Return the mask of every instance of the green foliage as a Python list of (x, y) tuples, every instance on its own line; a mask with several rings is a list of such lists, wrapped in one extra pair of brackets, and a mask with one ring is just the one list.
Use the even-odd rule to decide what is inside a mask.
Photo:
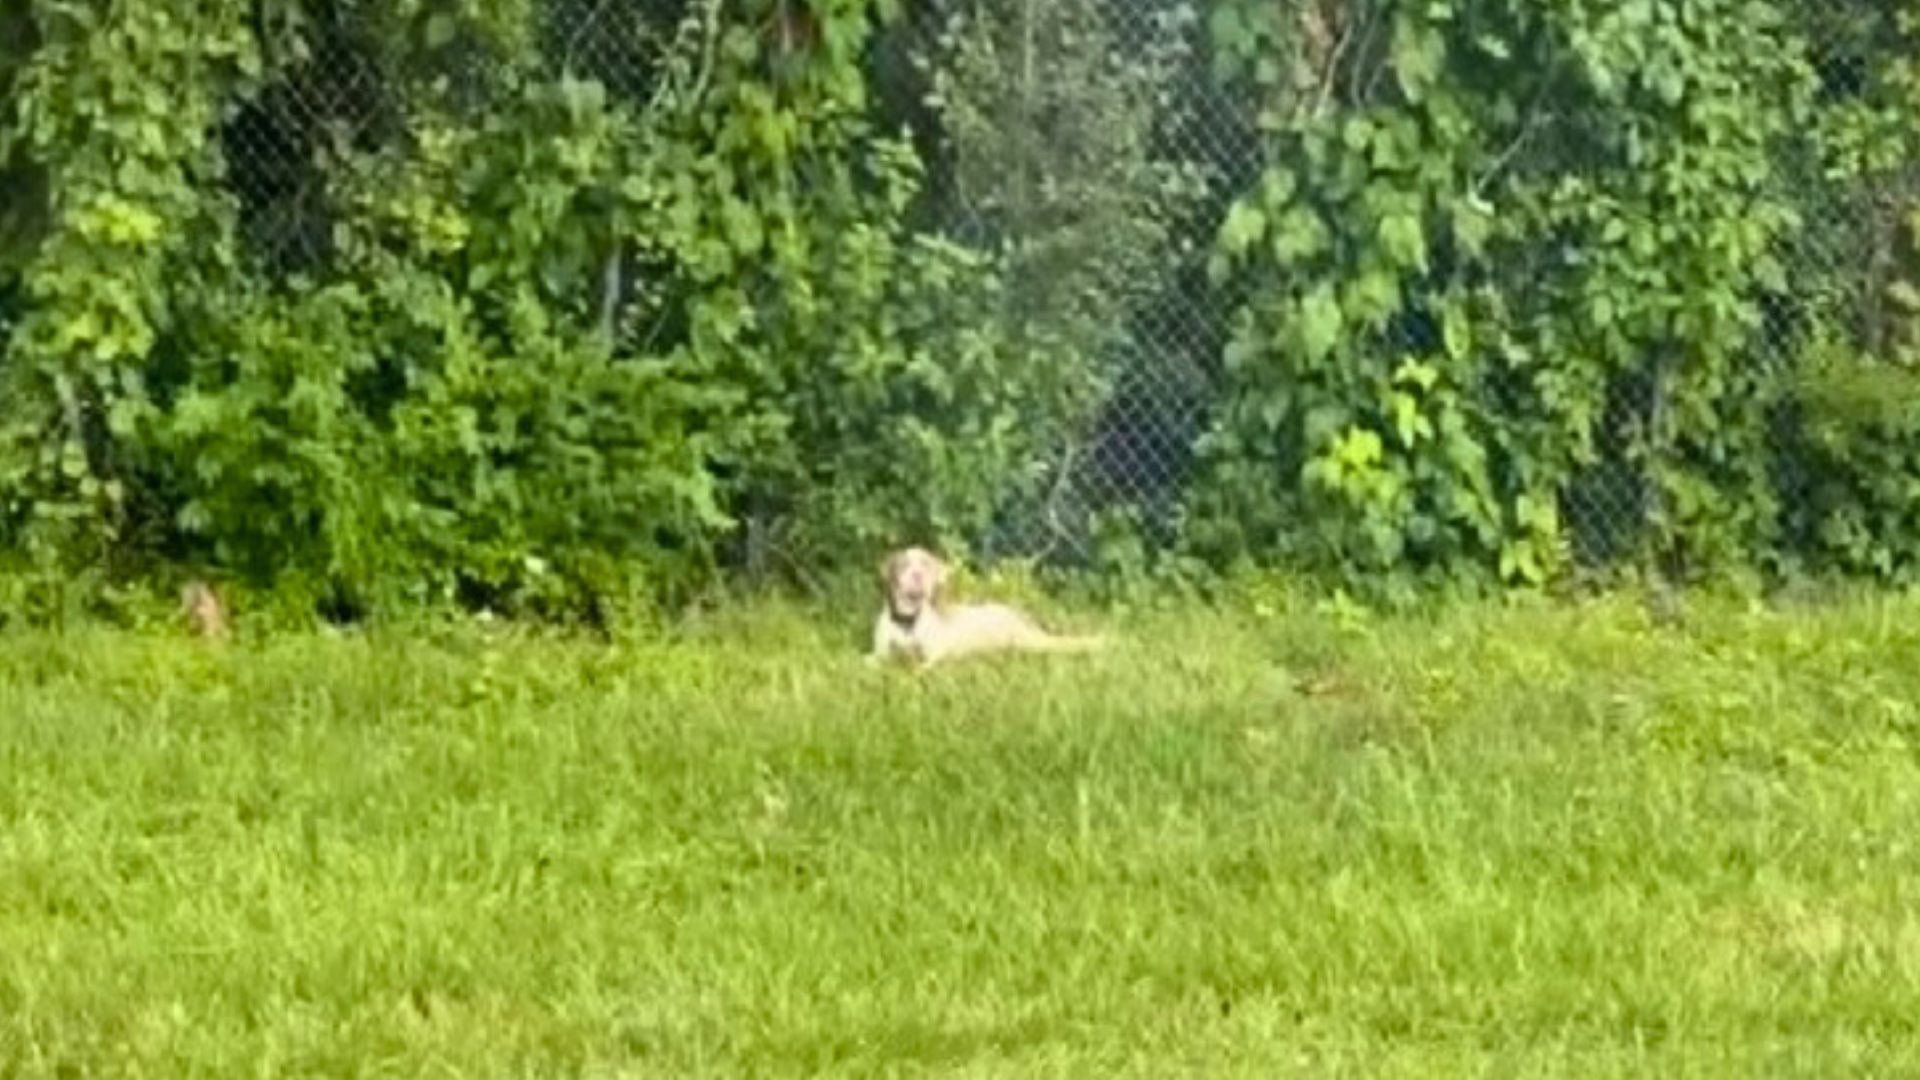
[(1920, 408), (1920, 377), (1911, 368), (1890, 364), (1832, 344), (1812, 345), (1796, 380), (1804, 502), (1796, 523), (1804, 531), (1805, 563), (1816, 569), (1831, 568), (1909, 582), (1920, 564)]
[[(31, 193), (24, 205), (10, 206), (0, 225), (37, 241), (28, 254), (1, 262), (1, 293), (17, 289), (24, 302), (7, 335), (0, 389), (9, 407), (0, 421), (0, 537), (10, 561), (24, 560), (39, 568), (43, 582), (107, 567), (123, 551), (134, 478), (148, 449), (134, 436), (152, 412), (147, 366), (169, 321), (168, 276), (214, 215), (193, 186), (217, 167), (208, 142), (224, 96), (259, 67), (242, 2), (161, 2), (131, 6), (74, 5), (47, 1), (28, 5), (35, 47), (11, 72), (12, 114), (0, 128), (0, 166), (9, 172), (8, 189)], [(6, 24), (18, 28), (20, 12), (10, 9)]]
[[(0, 5), (0, 237), (0, 606), (51, 613), (187, 569), (222, 576), (293, 606), (365, 611), (443, 602), (590, 621), (690, 593), (735, 570), (825, 577), (903, 539), (967, 549), (1024, 514), (1083, 547), (1123, 586), (1168, 568), (1286, 562), (1328, 572), (1354, 593), (1546, 585), (1580, 568), (1908, 574), (1920, 555), (1906, 370), (1920, 357), (1920, 25), (1912, 13), (1863, 0), (1816, 6), (1781, 0), (1349, 0), (1141, 5), (980, 0), (931, 15), (885, 0), (405, 2), (348, 9), (314, 0), (116, 5), (33, 0)], [(1124, 466), (1150, 424), (1201, 426), (1194, 476), (1136, 506), (1076, 482)], [(1143, 392), (1181, 399), (1146, 420)]]
[(1912, 580), (1920, 550), (1920, 518), (1914, 513), (1920, 491), (1920, 459), (1912, 450), (1920, 430), (1920, 394), (1913, 367), (1920, 359), (1920, 181), (1911, 165), (1920, 148), (1920, 68), (1913, 59), (1920, 44), (1920, 18), (1912, 12), (1849, 4), (1807, 13), (1810, 37), (1826, 44), (1826, 61), (1858, 76), (1822, 113), (1805, 169), (1813, 210), (1825, 228), (1807, 247), (1832, 270), (1802, 285), (1807, 326), (1792, 377), (1797, 418), (1793, 470), (1804, 504), (1792, 517), (1797, 563), (1814, 570), (1834, 569), (1902, 581)]
[(1270, 167), (1223, 218), (1214, 273), (1247, 289), (1226, 358), (1229, 387), (1208, 446), (1212, 475), (1199, 494), (1195, 539), (1216, 549), (1295, 552), (1369, 586), (1426, 578), (1542, 583), (1564, 569), (1584, 523), (1567, 520), (1566, 507), (1603, 501), (1595, 467), (1621, 464), (1635, 480), (1618, 516), (1650, 525), (1640, 550), (1708, 565), (1756, 557), (1772, 538), (1769, 423), (1779, 387), (1758, 357), (1761, 292), (1783, 287), (1774, 251), (1800, 222), (1781, 197), (1774, 158), (1806, 117), (1810, 69), (1771, 6), (1715, 3), (1689, 21), (1671, 4), (1647, 2), (1596, 12), (1581, 4), (1378, 4), (1349, 5), (1335, 26), (1310, 9), (1291, 27), (1247, 11), (1217, 19), (1216, 32), (1285, 37), (1316, 79), (1303, 82), (1260, 64), (1237, 73), (1260, 98)]
[[(911, 222), (925, 174), (908, 141), (874, 128), (861, 66), (867, 41), (890, 14), (884, 2), (808, 10), (772, 0), (740, 6), (691, 5), (678, 24), (660, 24), (650, 86), (620, 86), (554, 69), (531, 29), (537, 10), (396, 8), (349, 34), (297, 4), (280, 7), (271, 72), (243, 52), (245, 84), (197, 69), (164, 79), (150, 70), (183, 49), (172, 26), (75, 29), (87, 48), (131, 54), (114, 60), (152, 97), (164, 83), (202, 110), (223, 98), (260, 103), (279, 86), (313, 86), (346, 51), (376, 74), (386, 125), (310, 144), (320, 163), (322, 262), (273, 281), (240, 236), (245, 199), (191, 181), (219, 175), (204, 115), (184, 142), (148, 148), (146, 127), (127, 136), (170, 167), (145, 203), (114, 190), (45, 241), (25, 281), (33, 304), (14, 337), (19, 398), (33, 405), (11, 417), (8, 538), (66, 571), (112, 552), (177, 559), (347, 610), (448, 599), (506, 609), (604, 618), (605, 603), (686, 593), (741, 547), (751, 565), (829, 567), (908, 534), (954, 543), (978, 532), (1006, 498), (1034, 480), (1038, 449), (1092, 407), (1092, 362), (1008, 319), (1010, 255), (969, 249)], [(27, 160), (54, 168), (60, 199), (84, 198), (98, 142), (44, 120)], [(35, 52), (34, 98), (83, 113), (95, 107), (52, 43)], [(441, 53), (457, 43), (504, 59), (477, 84), (449, 79)], [(222, 38), (200, 34), (192, 47), (223, 59)], [(37, 541), (39, 521), (57, 520), (67, 532)]]

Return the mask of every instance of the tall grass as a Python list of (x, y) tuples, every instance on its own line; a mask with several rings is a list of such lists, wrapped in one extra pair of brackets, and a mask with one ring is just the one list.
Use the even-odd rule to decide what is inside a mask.
[(858, 664), (859, 629), (768, 609), (620, 647), (462, 632), (273, 639), (226, 648), (102, 632), (0, 640), (0, 1076), (553, 1076), (939, 1073), (944, 1075), (1751, 1076), (1912, 1075), (1920, 1066), (1920, 602), (1883, 599), (1783, 612), (1707, 604), (1678, 627), (1656, 627), (1629, 603), (1461, 608), (1439, 617), (1346, 624), (1304, 613), (1167, 612), (1131, 619), (1111, 655), (982, 663), (917, 678)]

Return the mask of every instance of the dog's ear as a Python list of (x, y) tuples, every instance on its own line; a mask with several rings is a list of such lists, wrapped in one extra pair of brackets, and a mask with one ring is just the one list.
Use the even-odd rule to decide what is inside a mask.
[(879, 582), (883, 591), (890, 593), (899, 573), (900, 565), (904, 557), (901, 552), (896, 551), (888, 555), (881, 563), (879, 569)]
[(938, 557), (929, 553), (927, 557), (932, 578), (931, 587), (936, 593), (944, 592), (949, 580), (949, 569), (945, 561)]

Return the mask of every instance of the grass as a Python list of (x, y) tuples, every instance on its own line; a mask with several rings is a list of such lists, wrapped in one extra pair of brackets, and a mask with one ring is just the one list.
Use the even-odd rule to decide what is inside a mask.
[(1630, 602), (1463, 607), (1437, 617), (1346, 624), (1305, 613), (1164, 612), (1132, 618), (1112, 655), (987, 663), (918, 679), (857, 664), (858, 626), (825, 625), (773, 607), (623, 647), (457, 633), (281, 638), (224, 649), (106, 631), (0, 640), (0, 1076), (531, 1076), (889, 1074), (992, 1076), (1911, 1076), (1920, 1066), (1920, 601), (1883, 598), (1777, 612), (1702, 601), (1680, 627), (1656, 627)]

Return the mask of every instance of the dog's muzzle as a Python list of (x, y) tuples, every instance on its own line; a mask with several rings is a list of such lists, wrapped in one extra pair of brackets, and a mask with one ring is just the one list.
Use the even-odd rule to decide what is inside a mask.
[(890, 597), (887, 606), (890, 619), (898, 627), (904, 630), (911, 630), (917, 623), (925, 608), (925, 600), (921, 597), (910, 597), (900, 598), (909, 602), (904, 607), (899, 600)]

